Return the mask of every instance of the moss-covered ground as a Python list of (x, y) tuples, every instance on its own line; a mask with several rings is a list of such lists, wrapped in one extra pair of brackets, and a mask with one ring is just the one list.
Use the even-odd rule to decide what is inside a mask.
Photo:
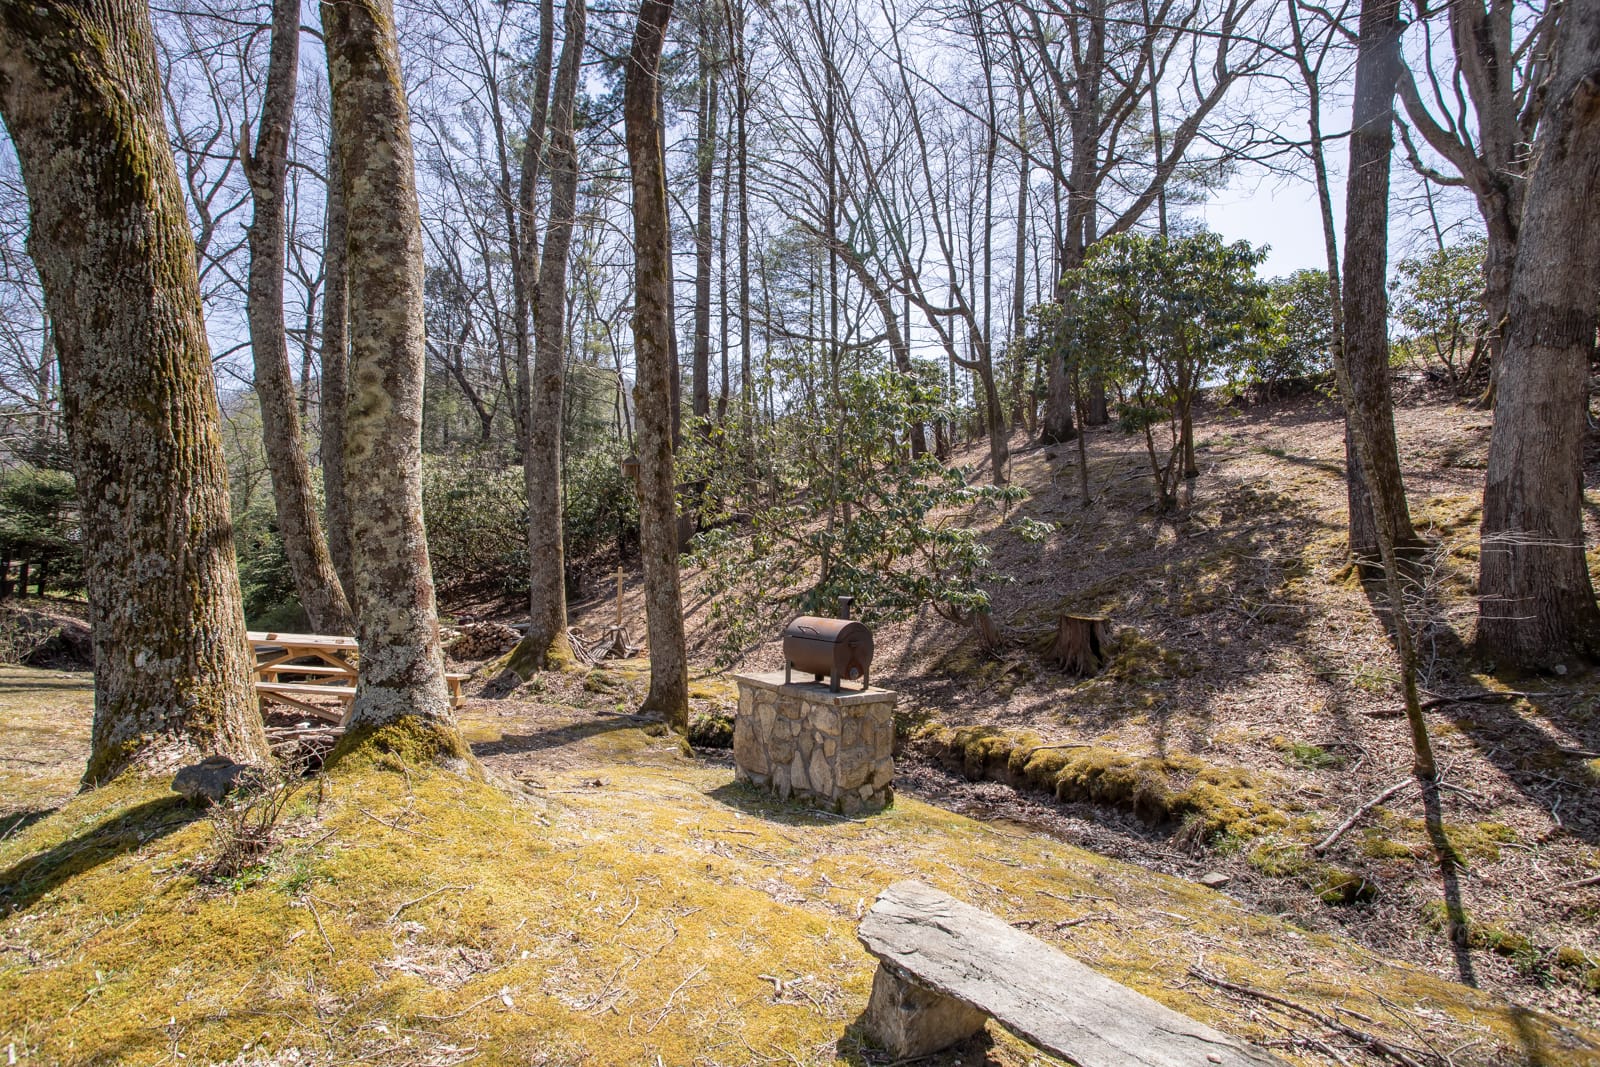
[[(1007, 824), (986, 824), (908, 799), (869, 819), (823, 817), (737, 785), (726, 763), (690, 758), (628, 716), (572, 709), (565, 722), (524, 723), (487, 704), (470, 705), (463, 723), (491, 780), (463, 776), (435, 764), (347, 759), (293, 797), (267, 861), (222, 879), (210, 871), (220, 847), (213, 820), (180, 804), (161, 781), (125, 780), (72, 800), (0, 843), (0, 1055), (24, 1064), (878, 1064), (855, 1023), (865, 1005), (874, 963), (854, 940), (855, 925), (878, 891), (896, 879), (916, 876), (1028, 929), (1116, 979), (1235, 1034), (1276, 1045), (1291, 1062), (1336, 1063), (1311, 1040), (1362, 1063), (1350, 1040), (1191, 977), (1190, 967), (1291, 1000), (1413, 1049), (1451, 1054), (1454, 1063), (1600, 1063), (1600, 1048), (1584, 1030), (1379, 957), (1340, 939), (1302, 932), (1197, 885), (1084, 851)], [(983, 1039), (928, 1063), (1043, 1064), (1040, 1055), (994, 1028)], [(15, 676), (2, 728), (30, 704), (27, 675)], [(6, 778), (2, 800), (15, 806), (28, 783)], [(52, 701), (52, 677), (40, 673), (32, 701)], [(85, 717), (82, 703), (52, 718)]]

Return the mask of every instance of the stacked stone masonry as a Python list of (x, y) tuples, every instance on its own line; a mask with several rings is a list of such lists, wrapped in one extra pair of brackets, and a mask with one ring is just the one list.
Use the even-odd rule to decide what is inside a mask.
[(808, 682), (785, 683), (781, 672), (735, 676), (740, 692), (734, 730), (736, 778), (773, 791), (782, 799), (794, 797), (847, 816), (881, 809), (893, 800), (893, 712), (897, 694), (881, 689), (831, 691), (826, 684)]

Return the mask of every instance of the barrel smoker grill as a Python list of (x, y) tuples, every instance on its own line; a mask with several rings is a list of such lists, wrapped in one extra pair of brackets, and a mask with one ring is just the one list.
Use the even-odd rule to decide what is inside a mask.
[(836, 619), (808, 616), (798, 617), (788, 624), (783, 634), (783, 650), (786, 663), (785, 684), (792, 682), (792, 672), (810, 673), (818, 683), (828, 676), (831, 691), (839, 692), (841, 680), (858, 678), (864, 691), (869, 685), (870, 667), (874, 649), (872, 633), (863, 624), (848, 619), (849, 607), (848, 598), (841, 598), (844, 617)]

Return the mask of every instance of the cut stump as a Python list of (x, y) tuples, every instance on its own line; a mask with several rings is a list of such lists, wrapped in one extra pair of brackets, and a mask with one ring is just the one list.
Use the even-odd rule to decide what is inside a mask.
[(1079, 616), (1062, 613), (1058, 618), (1056, 633), (1048, 656), (1065, 672), (1081, 676), (1089, 676), (1099, 673), (1108, 657), (1109, 639), (1109, 620), (1102, 616)]

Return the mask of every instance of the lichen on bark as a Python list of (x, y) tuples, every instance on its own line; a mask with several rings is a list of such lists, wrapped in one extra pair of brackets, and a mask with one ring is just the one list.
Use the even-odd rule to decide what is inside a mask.
[(344, 451), (360, 660), (358, 687), (348, 721), (352, 734), (414, 717), (420, 728), (459, 741), (446, 690), (433, 583), (422, 513), (421, 482), (421, 430), (424, 357), (423, 245), (407, 104), (389, 0), (341, 0), (321, 5), (347, 227), (346, 261), (350, 349)]
[(260, 763), (269, 757), (254, 697), (235, 558), (219, 417), (188, 221), (162, 115), (153, 33), (147, 6), (136, 0), (0, 4), (0, 108), (18, 153), (33, 212), (30, 244), (56, 334), (64, 410), (80, 501), (86, 577), (95, 648), (96, 709), (85, 788), (130, 769), (161, 770), (211, 752)]

